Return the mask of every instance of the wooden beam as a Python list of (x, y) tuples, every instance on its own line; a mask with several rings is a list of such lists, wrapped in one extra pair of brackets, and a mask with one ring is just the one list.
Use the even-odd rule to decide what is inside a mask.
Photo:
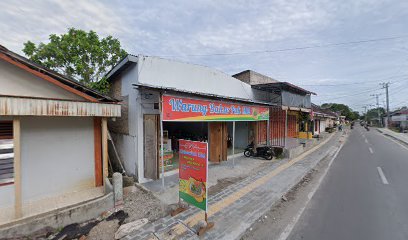
[(103, 183), (105, 180), (108, 176), (108, 137), (107, 130), (108, 132), (107, 125), (107, 118), (102, 118), (102, 153), (103, 171), (103, 175), (102, 173), (103, 179)]
[(0, 53), (0, 59), (2, 59), (26, 71), (40, 78), (58, 86), (70, 92), (86, 99), (92, 102), (99, 102), (97, 99), (90, 96), (85, 93), (84, 93), (61, 82), (47, 75), (30, 68), (27, 66), (21, 63), (16, 61), (8, 56), (2, 53)]
[(102, 171), (103, 173), (102, 152), (102, 134), (101, 123), (101, 119), (95, 116), (94, 121), (94, 151), (95, 179), (95, 185), (96, 187), (103, 186), (103, 176)]
[(15, 218), (17, 219), (22, 217), (22, 204), (21, 171), (21, 157), (20, 138), (21, 134), (20, 129), (20, 119), (18, 118), (14, 118), (13, 121), (13, 130), (14, 152), (14, 178), (15, 200)]

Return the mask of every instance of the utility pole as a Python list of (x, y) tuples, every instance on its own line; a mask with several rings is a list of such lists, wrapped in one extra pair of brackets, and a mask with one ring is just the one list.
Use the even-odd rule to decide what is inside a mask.
[(389, 97), (388, 88), (390, 83), (388, 82), (387, 83), (383, 83), (379, 84), (383, 86), (382, 87), (386, 89), (386, 102), (387, 118), (387, 122), (386, 127), (390, 126), (389, 125), (390, 119), (389, 104)]
[(368, 125), (368, 115), (367, 117), (368, 113), (368, 108), (374, 105), (370, 104), (369, 104), (364, 106), (363, 106), (365, 113), (365, 121)]
[(374, 96), (376, 97), (377, 113), (378, 117), (378, 121), (379, 127), (382, 127), (381, 114), (380, 115), (379, 100), (379, 96), (382, 94), (373, 94), (369, 96)]
[(363, 106), (365, 115), (365, 122), (367, 122), (367, 107), (369, 106)]

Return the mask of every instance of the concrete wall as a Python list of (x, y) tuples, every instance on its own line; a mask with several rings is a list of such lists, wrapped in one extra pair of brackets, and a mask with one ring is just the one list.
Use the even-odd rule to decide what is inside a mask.
[(93, 118), (59, 117), (21, 117), (21, 158), (22, 192), (23, 204), (35, 200), (72, 191), (93, 187), (95, 182), (94, 175), (94, 143), (93, 122)]
[(321, 133), (325, 132), (326, 126), (326, 119), (324, 119), (320, 121), (320, 131)]
[(14, 205), (14, 186), (13, 184), (11, 185), (0, 186), (0, 208), (12, 206)]
[(233, 77), (238, 79), (244, 82), (252, 85), (261, 84), (278, 82), (278, 81), (272, 78), (261, 74), (251, 70), (247, 70), (237, 74), (233, 75)]
[(126, 116), (124, 118), (116, 119), (115, 122), (109, 120), (109, 130), (110, 130), (119, 155), (124, 165), (127, 174), (137, 179), (138, 179), (137, 145), (137, 130), (138, 128), (136, 119), (139, 109), (137, 96), (137, 92), (131, 84), (137, 83), (138, 76), (137, 73), (137, 65), (136, 63), (128, 67), (122, 74), (121, 74), (112, 79), (112, 87), (110, 95), (120, 100), (124, 101), (125, 107), (122, 107), (122, 116)]
[(83, 98), (78, 96), (40, 78), (7, 62), (0, 60), (0, 95), (25, 96), (48, 98), (62, 99), (79, 100), (84, 100)]
[(114, 197), (112, 192), (106, 195), (99, 198), (88, 201), (72, 207), (67, 207), (36, 216), (30, 217), (0, 226), (0, 237), (8, 239), (26, 239), (22, 237), (28, 235), (46, 227), (50, 227), (54, 229), (59, 229), (73, 223), (79, 223), (91, 220), (101, 216), (105, 212), (114, 208)]

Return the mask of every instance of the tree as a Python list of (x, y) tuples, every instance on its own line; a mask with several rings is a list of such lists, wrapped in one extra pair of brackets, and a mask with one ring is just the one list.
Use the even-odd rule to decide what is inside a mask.
[(49, 36), (50, 43), (41, 43), (37, 45), (30, 41), (25, 42), (23, 51), (29, 59), (46, 67), (78, 80), (87, 86), (104, 93), (109, 92), (109, 84), (104, 75), (112, 68), (123, 58), (127, 55), (126, 51), (122, 49), (119, 40), (110, 36), (101, 39), (93, 30), (88, 32), (73, 28), (69, 28), (67, 33), (59, 35), (53, 34)]
[(345, 116), (347, 120), (356, 120), (359, 118), (359, 114), (357, 111), (353, 111), (350, 107), (344, 104), (330, 103), (323, 103), (321, 107), (325, 109), (329, 109), (334, 112), (340, 112), (341, 115)]

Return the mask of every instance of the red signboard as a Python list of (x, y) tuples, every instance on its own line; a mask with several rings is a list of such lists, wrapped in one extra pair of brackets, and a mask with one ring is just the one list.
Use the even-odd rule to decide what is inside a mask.
[(164, 121), (253, 121), (268, 120), (269, 116), (269, 108), (265, 107), (228, 103), (220, 101), (213, 101), (193, 99), (188, 98), (163, 95), (163, 101), (162, 108)]
[(208, 143), (204, 142), (191, 141), (187, 140), (179, 140), (179, 196), (185, 201), (205, 211), (207, 210), (207, 189), (208, 167)]

